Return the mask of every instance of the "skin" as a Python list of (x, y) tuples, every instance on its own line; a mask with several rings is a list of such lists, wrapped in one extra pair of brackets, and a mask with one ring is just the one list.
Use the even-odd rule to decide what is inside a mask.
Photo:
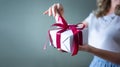
[[(79, 46), (79, 50), (81, 51), (85, 51), (93, 54), (104, 59), (116, 64), (119, 64), (120, 66), (120, 53), (117, 53), (113, 52), (100, 49), (93, 47), (88, 44), (84, 44), (83, 46)], [(50, 8), (43, 13), (44, 14), (48, 14), (46, 15), (53, 16), (56, 20), (58, 16), (63, 16), (64, 18), (64, 9), (62, 5), (58, 3), (53, 4), (51, 7), (48, 7)], [(120, 0), (111, 0), (111, 7), (107, 14), (107, 15), (113, 13), (114, 13), (114, 12), (116, 5), (120, 4)], [(85, 25), (86, 28), (88, 25), (86, 21), (81, 22)], [(82, 26), (80, 23), (78, 26)]]

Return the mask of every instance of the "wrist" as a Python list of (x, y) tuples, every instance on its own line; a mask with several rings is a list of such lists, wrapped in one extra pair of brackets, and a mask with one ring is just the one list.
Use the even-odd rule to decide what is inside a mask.
[(90, 54), (93, 50), (95, 48), (89, 45), (88, 44), (85, 50), (86, 52), (90, 52)]
[(92, 48), (92, 47), (87, 44), (83, 44), (85, 45), (79, 46), (79, 50), (82, 51), (91, 52)]

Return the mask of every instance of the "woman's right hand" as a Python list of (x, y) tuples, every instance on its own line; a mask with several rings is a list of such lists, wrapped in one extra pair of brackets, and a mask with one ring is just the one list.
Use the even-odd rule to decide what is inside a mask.
[(50, 16), (56, 17), (57, 16), (63, 16), (64, 12), (64, 10), (63, 6), (59, 3), (56, 3), (54, 4), (50, 7), (48, 7), (50, 8), (43, 13), (44, 14), (46, 14)]

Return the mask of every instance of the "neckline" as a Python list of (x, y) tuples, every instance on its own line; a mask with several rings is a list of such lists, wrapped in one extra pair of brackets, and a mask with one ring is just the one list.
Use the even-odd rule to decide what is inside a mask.
[(115, 20), (116, 14), (115, 13), (111, 13), (111, 14), (106, 15), (98, 19), (101, 21), (98, 23), (102, 24), (102, 26), (104, 29), (110, 27), (110, 26), (113, 22), (114, 18)]
[(107, 17), (116, 16), (116, 14), (115, 13), (112, 13), (108, 14), (102, 17)]
[(102, 17), (101, 18), (105, 20), (112, 21), (115, 17), (116, 16), (115, 13), (111, 13), (111, 14), (106, 15)]

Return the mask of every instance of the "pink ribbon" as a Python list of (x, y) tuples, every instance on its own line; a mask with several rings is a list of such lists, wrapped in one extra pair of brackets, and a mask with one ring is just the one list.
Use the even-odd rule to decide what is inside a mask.
[[(61, 30), (58, 31), (56, 35), (56, 38), (57, 48), (62, 50), (61, 47), (61, 42), (60, 41), (61, 37), (61, 33), (67, 30), (71, 30), (73, 33), (73, 41), (71, 49), (72, 55), (72, 56), (77, 54), (79, 46), (80, 43), (82, 45), (83, 44), (82, 31), (80, 31), (84, 28), (78, 28), (80, 29), (76, 28), (78, 26), (76, 25), (68, 25), (64, 18), (60, 16), (58, 18), (58, 23), (53, 24), (52, 26), (56, 26), (60, 27)], [(50, 41), (53, 46), (54, 46), (53, 43), (50, 33), (50, 29), (48, 32)], [(83, 25), (83, 27), (84, 27), (84, 26)]]

